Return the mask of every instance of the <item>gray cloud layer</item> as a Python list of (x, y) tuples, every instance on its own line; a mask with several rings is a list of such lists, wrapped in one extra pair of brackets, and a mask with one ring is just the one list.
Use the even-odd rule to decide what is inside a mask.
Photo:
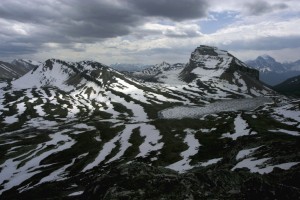
[(271, 36), (269, 37), (263, 37), (253, 40), (237, 40), (229, 44), (223, 45), (222, 44), (222, 48), (234, 50), (245, 50), (249, 49), (254, 50), (278, 50), (286, 48), (296, 48), (300, 47), (300, 36), (295, 36), (279, 37)]
[[(99, 41), (103, 39), (130, 34), (133, 29), (147, 21), (149, 17), (158, 17), (167, 18), (171, 20), (178, 21), (202, 17), (206, 15), (207, 7), (205, 0), (191, 0), (181, 1), (167, 0), (159, 1), (137, 0), (91, 0), (87, 1), (77, 0), (32, 0), (28, 1), (20, 0), (1, 0), (0, 5), (0, 18), (11, 24), (18, 23), (22, 23), (31, 27), (28, 34), (24, 34), (11, 30), (11, 26), (6, 24), (7, 28), (3, 25), (0, 31), (0, 40), (5, 42), (0, 42), (2, 47), (1, 54), (20, 54), (23, 48), (23, 53), (31, 53), (38, 50), (45, 43), (70, 43), (74, 42), (89, 43)], [(17, 46), (12, 43), (24, 44), (26, 46), (15, 51), (11, 50)], [(35, 48), (29, 51), (28, 43), (32, 44)], [(10, 49), (6, 53), (4, 48)]]
[(192, 19), (199, 18), (206, 16), (207, 11), (208, 7), (208, 3), (204, 0), (186, 0), (182, 1), (170, 0), (155, 1), (143, 0), (129, 0), (135, 10), (138, 10), (147, 16), (156, 16), (165, 17), (173, 20), (180, 21), (188, 19)]
[[(113, 37), (130, 35), (139, 38), (145, 35), (158, 34), (162, 34), (158, 31), (136, 29), (142, 25), (154, 19), (166, 19), (167, 21), (182, 22), (186, 20), (199, 19), (207, 16), (209, 10), (212, 5), (209, 0), (106, 0), (1, 0), (0, 5), (0, 57), (15, 56), (25, 54), (32, 54), (48, 48), (67, 48), (77, 52), (84, 51), (84, 47), (78, 47), (74, 43), (94, 43)], [(287, 5), (283, 3), (277, 4), (271, 4), (266, 1), (257, 1), (252, 3), (243, 4), (250, 15), (259, 15), (287, 8)], [(163, 34), (163, 36), (171, 38), (191, 38), (201, 36), (201, 32), (196, 29), (182, 29), (180, 33), (173, 30), (166, 30)], [(244, 41), (233, 42), (229, 47), (241, 48), (260, 48), (260, 42), (267, 44), (272, 48), (277, 44), (272, 44), (272, 40), (262, 38), (261, 41), (248, 43)], [(293, 46), (300, 45), (292, 39), (282, 39), (274, 38), (279, 42), (285, 42), (286, 46), (289, 44)], [(59, 47), (53, 47), (44, 45), (48, 43), (57, 43)], [(282, 44), (278, 44), (276, 48)]]
[(257, 2), (247, 3), (245, 5), (246, 7), (249, 13), (249, 14), (254, 15), (259, 15), (272, 12), (272, 11), (276, 10), (280, 10), (288, 8), (288, 6), (287, 5), (283, 3), (275, 4), (272, 5), (266, 1), (255, 1)]

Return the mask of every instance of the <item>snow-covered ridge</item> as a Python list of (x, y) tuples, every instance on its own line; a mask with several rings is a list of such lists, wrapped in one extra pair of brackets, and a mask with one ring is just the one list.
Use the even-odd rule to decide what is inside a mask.
[(32, 70), (28, 73), (20, 78), (12, 82), (12, 87), (18, 89), (34, 88), (45, 87), (56, 87), (64, 91), (70, 91), (75, 89), (76, 87), (81, 86), (86, 83), (88, 78), (94, 78), (95, 80), (104, 75), (103, 70), (108, 72), (113, 70), (100, 63), (95, 62), (91, 61), (83, 61), (75, 63), (71, 62), (67, 62), (59, 60), (54, 59), (50, 59), (40, 64), (36, 68)]

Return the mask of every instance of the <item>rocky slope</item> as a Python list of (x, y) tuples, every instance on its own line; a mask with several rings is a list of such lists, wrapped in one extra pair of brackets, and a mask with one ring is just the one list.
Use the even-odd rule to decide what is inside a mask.
[(185, 199), (275, 199), (279, 197), (282, 199), (299, 199), (300, 191), (288, 183), (293, 176), (300, 177), (299, 171), (295, 173), (288, 172), (278, 169), (278, 173), (282, 174), (284, 178), (276, 184), (273, 184), (274, 177), (267, 175), (263, 178), (258, 175), (251, 175), (244, 171), (232, 172), (221, 169), (203, 169), (183, 174), (179, 174), (174, 171), (159, 167), (154, 167), (141, 163), (133, 163), (111, 169), (97, 178), (86, 189), (81, 198), (88, 200), (105, 199), (179, 199), (177, 200)]
[[(144, 198), (152, 197), (165, 198), (175, 196), (182, 197), (189, 193), (195, 198), (208, 196), (209, 198), (242, 197), (255, 193), (280, 198), (283, 192), (290, 191), (290, 199), (299, 192), (299, 142), (300, 120), (299, 100), (287, 100), (261, 84), (257, 79), (256, 71), (247, 68), (230, 54), (212, 47), (200, 46), (191, 56), (190, 62), (181, 69), (162, 70), (168, 76), (160, 83), (146, 82), (127, 76), (100, 63), (91, 61), (69, 62), (53, 59), (48, 60), (18, 79), (8, 83), (0, 83), (0, 199), (66, 199), (93, 198), (93, 195), (110, 198), (127, 197)], [(146, 188), (152, 189), (155, 185), (161, 186), (152, 194)], [(145, 168), (140, 173), (132, 174), (135, 169)], [(141, 187), (145, 180), (149, 180), (145, 188)], [(179, 186), (170, 188), (170, 183)], [(159, 115), (167, 111), (168, 115)], [(193, 184), (197, 187), (188, 188)], [(250, 193), (246, 194), (248, 186)]]
[(300, 97), (300, 76), (297, 76), (290, 78), (283, 82), (273, 87), (274, 89), (275, 90), (283, 94), (291, 96)]
[(264, 56), (260, 56), (253, 60), (246, 61), (246, 64), (251, 67), (260, 71), (260, 80), (261, 80), (267, 84), (273, 86), (278, 84), (286, 80), (287, 79), (297, 75), (300, 75), (300, 62), (299, 60), (294, 62), (288, 63), (282, 63), (278, 62), (273, 58), (271, 56), (265, 55)]

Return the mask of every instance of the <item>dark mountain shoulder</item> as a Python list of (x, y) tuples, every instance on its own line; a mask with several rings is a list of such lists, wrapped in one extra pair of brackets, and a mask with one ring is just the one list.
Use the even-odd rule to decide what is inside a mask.
[(5, 80), (10, 80), (18, 78), (22, 76), (31, 70), (36, 66), (28, 62), (21, 60), (15, 60), (11, 63), (0, 61), (0, 79)]
[(300, 75), (290, 78), (283, 82), (273, 87), (274, 90), (285, 95), (292, 96), (300, 97)]

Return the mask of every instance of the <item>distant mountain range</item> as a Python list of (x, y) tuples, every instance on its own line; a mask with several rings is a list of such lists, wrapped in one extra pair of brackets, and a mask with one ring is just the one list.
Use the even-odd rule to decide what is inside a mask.
[(286, 63), (282, 63), (278, 62), (273, 58), (271, 56), (265, 55), (264, 56), (260, 56), (253, 60), (246, 61), (245, 63), (249, 66), (260, 71), (260, 80), (264, 82), (269, 85), (273, 86), (278, 84), (288, 79), (297, 75), (300, 75), (300, 60), (294, 62)]
[(111, 64), (110, 67), (116, 70), (123, 72), (129, 72), (140, 71), (150, 67), (154, 65), (137, 64), (133, 64), (121, 63), (114, 63), (116, 64)]

